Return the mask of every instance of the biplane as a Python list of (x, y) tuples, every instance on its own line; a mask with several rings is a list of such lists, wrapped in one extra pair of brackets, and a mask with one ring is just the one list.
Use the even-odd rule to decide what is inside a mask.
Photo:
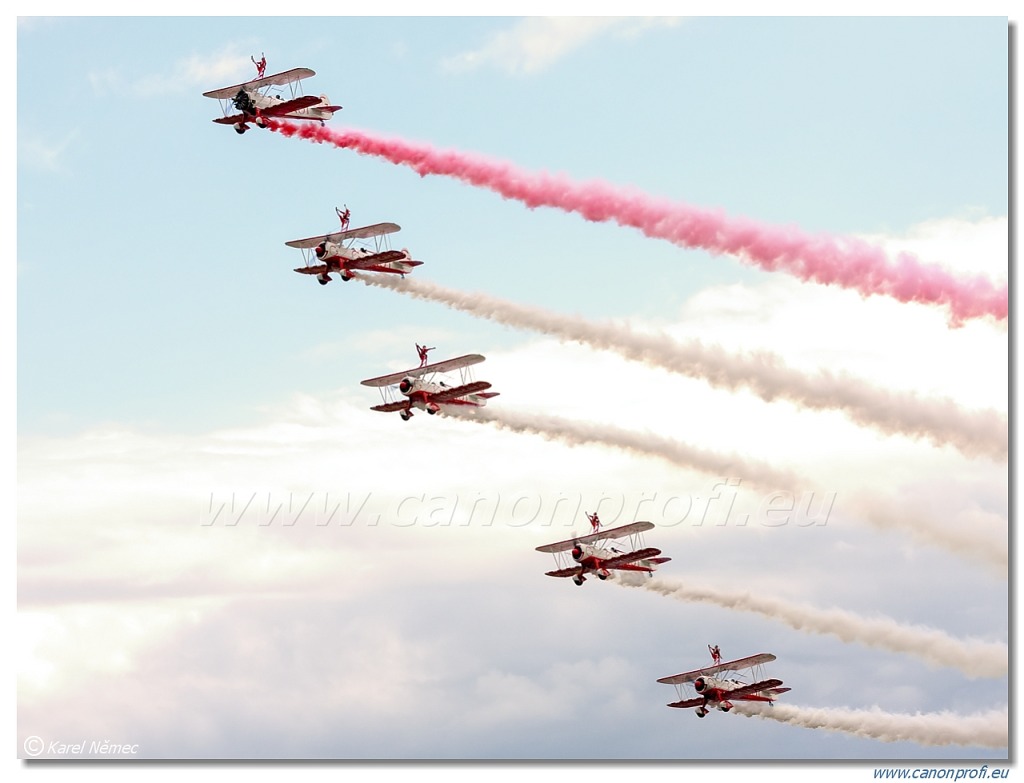
[(295, 120), (311, 120), (323, 122), (331, 118), (342, 106), (331, 105), (326, 95), (310, 96), (302, 94), (301, 80), (314, 76), (316, 72), (307, 68), (296, 68), (288, 71), (259, 78), (239, 84), (203, 93), (205, 97), (219, 99), (224, 117), (212, 120), (220, 124), (232, 125), (238, 134), (244, 134), (250, 121), (259, 127), (266, 127), (266, 118), (276, 118)]
[[(728, 713), (733, 707), (733, 701), (753, 701), (771, 704), (778, 695), (790, 691), (789, 687), (782, 687), (782, 681), (774, 678), (766, 678), (762, 668), (764, 664), (776, 660), (776, 656), (769, 653), (762, 653), (732, 661), (722, 662), (716, 646), (712, 648), (713, 665), (692, 671), (658, 679), (659, 683), (675, 685), (680, 700), (668, 704), (669, 707), (682, 708), (694, 707), (698, 717), (704, 718), (712, 708)], [(750, 671), (748, 681), (743, 680), (738, 672)], [(697, 695), (688, 699), (690, 686)], [(735, 676), (718, 676), (731, 674)]]
[[(476, 353), (430, 364), (425, 363), (427, 348), (416, 346), (422, 362), (418, 367), (362, 381), (362, 385), (380, 388), (384, 402), (370, 409), (381, 412), (399, 412), (402, 419), (408, 421), (413, 415), (412, 409), (417, 408), (433, 415), (446, 408), (464, 406), (481, 407), (499, 393), (486, 391), (491, 388), (491, 383), (473, 380), (471, 367), (484, 361), (485, 357)], [(443, 375), (458, 370), (460, 377), (458, 382), (444, 380)]]
[(404, 275), (423, 262), (412, 259), (408, 249), (392, 250), (387, 236), (400, 230), (399, 225), (392, 223), (380, 223), (286, 242), (286, 246), (301, 249), (306, 266), (294, 269), (297, 273), (313, 275), (322, 286), (331, 281), (330, 273), (336, 273), (345, 281), (351, 280), (353, 271), (369, 271)]
[[(571, 577), (577, 586), (582, 585), (588, 574), (596, 574), (600, 580), (608, 579), (612, 570), (618, 570), (651, 573), (661, 564), (672, 559), (667, 557), (659, 557), (661, 550), (643, 545), (642, 533), (654, 528), (653, 523), (642, 521), (602, 531), (596, 514), (587, 516), (595, 532), (558, 542), (537, 547), (536, 551), (554, 554), (558, 569), (546, 572), (547, 576), (566, 578)], [(595, 546), (599, 542), (612, 542), (605, 546)]]

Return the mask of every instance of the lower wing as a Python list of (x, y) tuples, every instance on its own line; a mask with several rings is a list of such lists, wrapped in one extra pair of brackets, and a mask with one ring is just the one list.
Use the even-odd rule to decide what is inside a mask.
[(214, 119), (213, 122), (221, 124), (234, 125), (238, 123), (246, 121), (246, 116), (242, 114), (238, 114), (234, 115)]
[(480, 381), (476, 381), (471, 383), (445, 390), (431, 395), (430, 400), (437, 403), (444, 403), (463, 396), (488, 389), (492, 385), (488, 382)]
[(770, 679), (741, 687), (727, 692), (726, 696), (730, 699), (738, 699), (748, 697), (761, 691), (769, 691), (782, 685), (782, 681), (778, 679)]
[(573, 577), (580, 573), (580, 567), (571, 567), (569, 568), (565, 568), (554, 571), (546, 572), (546, 575), (554, 577)]
[(659, 555), (661, 550), (649, 547), (644, 549), (633, 552), (620, 555), (619, 556), (601, 561), (601, 567), (613, 569), (622, 567), (632, 563)]
[(260, 109), (263, 116), (275, 116), (286, 117), (293, 112), (310, 108), (317, 105), (321, 102), (318, 96), (302, 96)]
[(392, 250), (379, 253), (372, 254), (359, 258), (345, 261), (344, 266), (351, 270), (361, 270), (368, 269), (388, 263), (399, 261), (406, 259), (406, 254), (397, 250)]
[(704, 704), (704, 698), (692, 698), (690, 699), (684, 700), (668, 704), (669, 707), (684, 708), (700, 706)]
[(406, 401), (401, 401), (378, 405), (369, 408), (374, 411), (385, 412), (394, 412), (408, 409), (410, 407), (410, 403)]

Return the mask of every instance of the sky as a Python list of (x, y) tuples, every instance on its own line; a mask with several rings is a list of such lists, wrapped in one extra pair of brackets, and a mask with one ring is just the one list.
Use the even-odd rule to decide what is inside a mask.
[[(592, 221), (569, 208), (534, 206), (460, 179), (255, 127), (242, 137), (214, 122), (220, 105), (201, 93), (252, 78), (261, 53), (270, 73), (306, 66), (317, 73), (302, 86), (344, 107), (324, 128), (445, 151), (454, 162), (485, 159), (520, 184), (547, 172), (586, 191), (611, 190), (629, 203), (741, 221), (750, 230), (832, 238), (1005, 285), (1008, 277), (1008, 27), (1006, 18), (532, 17), (130, 18), (21, 18), (17, 24), (17, 744), (21, 759), (40, 737), (45, 758), (78, 741), (126, 744), (145, 759), (598, 759), (707, 761), (728, 772), (739, 761), (1007, 760), (1009, 602), (1007, 420), (1010, 379), (1007, 319), (989, 315), (957, 321), (948, 307), (811, 281), (733, 253), (652, 236), (616, 218)], [(484, 353), (476, 374), (499, 392), (479, 418), (383, 415), (369, 410), (380, 398), (358, 381), (416, 365), (414, 341), (437, 347), (431, 358)], [(393, 287), (336, 280), (325, 288), (292, 271), (303, 259), (284, 242), (335, 229), (340, 206), (351, 208), (353, 226), (389, 221), (402, 226), (393, 241), (424, 264)], [(595, 509), (607, 526), (645, 519), (656, 525), (644, 539), (672, 558), (647, 582), (551, 580), (552, 559), (534, 547), (583, 533)], [(676, 692), (656, 679), (707, 664), (709, 643), (731, 658), (771, 651), (770, 673), (792, 688), (766, 716), (666, 709)]]

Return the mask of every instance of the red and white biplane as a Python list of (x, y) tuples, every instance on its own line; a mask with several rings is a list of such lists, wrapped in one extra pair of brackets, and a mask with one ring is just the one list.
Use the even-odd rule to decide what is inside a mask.
[[(734, 701), (751, 701), (772, 703), (777, 695), (790, 691), (789, 687), (782, 687), (782, 680), (765, 677), (762, 668), (764, 664), (776, 660), (776, 656), (769, 653), (762, 653), (732, 661), (721, 662), (715, 645), (712, 649), (713, 665), (692, 671), (658, 679), (656, 682), (675, 685), (680, 700), (666, 705), (677, 708), (695, 707), (697, 716), (704, 718), (712, 707), (726, 713), (732, 709)], [(715, 676), (730, 673), (735, 674), (742, 671), (750, 671), (749, 682), (735, 676), (731, 677)], [(688, 698), (688, 689), (691, 685), (697, 696)]]
[[(586, 580), (586, 574), (596, 574), (600, 580), (608, 579), (611, 570), (618, 570), (651, 573), (661, 564), (672, 559), (667, 557), (659, 557), (661, 550), (644, 546), (641, 534), (655, 527), (648, 521), (636, 522), (600, 532), (597, 515), (587, 515), (595, 532), (555, 543), (537, 547), (536, 551), (554, 554), (558, 568), (545, 574), (549, 576), (565, 578), (572, 577), (574, 583), (579, 586)], [(628, 539), (628, 544), (612, 543), (607, 546), (594, 546), (598, 542), (608, 541), (617, 542)], [(569, 556), (576, 563), (570, 566)]]
[[(407, 421), (413, 416), (412, 408), (421, 409), (432, 415), (449, 407), (481, 407), (499, 393), (486, 391), (492, 386), (489, 382), (473, 380), (470, 367), (484, 361), (485, 357), (478, 354), (471, 354), (439, 362), (428, 364), (421, 363), (418, 367), (362, 381), (362, 385), (380, 388), (384, 404), (373, 406), (371, 410), (383, 412), (399, 412), (402, 419)], [(438, 376), (459, 370), (460, 378), (458, 382), (449, 382)], [(417, 345), (420, 356), (425, 358), (425, 352)]]
[(307, 266), (294, 269), (297, 273), (313, 275), (322, 286), (331, 281), (330, 272), (338, 273), (343, 281), (351, 280), (353, 271), (369, 271), (404, 275), (424, 262), (413, 260), (407, 249), (395, 250), (390, 248), (388, 235), (399, 231), (400, 227), (393, 223), (381, 223), (287, 242), (286, 246), (301, 249)]
[(293, 120), (313, 120), (323, 122), (331, 118), (342, 106), (331, 105), (326, 95), (308, 96), (302, 94), (301, 81), (316, 74), (313, 70), (306, 68), (298, 68), (260, 78), (239, 84), (203, 93), (205, 97), (219, 99), (224, 116), (213, 121), (220, 124), (232, 125), (239, 134), (246, 132), (249, 121), (260, 127), (266, 127), (266, 118), (279, 118)]

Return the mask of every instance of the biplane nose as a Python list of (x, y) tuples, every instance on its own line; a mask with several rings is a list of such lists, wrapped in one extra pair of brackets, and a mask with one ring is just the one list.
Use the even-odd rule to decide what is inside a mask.
[(697, 693), (701, 693), (706, 690), (707, 684), (703, 677), (699, 677), (694, 682), (694, 688)]
[(581, 560), (584, 555), (582, 548), (577, 544), (572, 548), (571, 553), (572, 558), (577, 562)]
[(414, 384), (413, 379), (407, 377), (403, 378), (399, 385), (400, 392), (404, 394), (408, 394), (412, 389)]
[(326, 242), (323, 242), (316, 246), (315, 250), (315, 254), (318, 259), (322, 259), (326, 253)]

